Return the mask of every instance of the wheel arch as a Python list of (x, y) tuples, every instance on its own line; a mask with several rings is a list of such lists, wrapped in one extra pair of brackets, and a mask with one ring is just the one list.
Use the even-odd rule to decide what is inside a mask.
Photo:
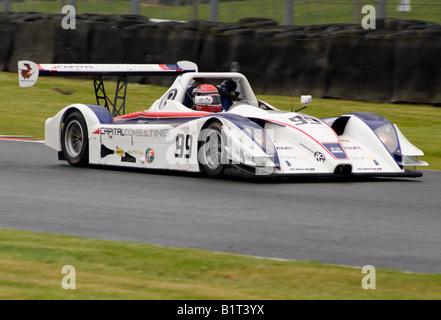
[(108, 110), (102, 106), (81, 104), (72, 104), (62, 109), (53, 117), (46, 119), (45, 124), (45, 144), (50, 147), (58, 151), (61, 151), (61, 132), (63, 128), (63, 125), (67, 117), (72, 113), (76, 111), (80, 112), (86, 120), (87, 127), (90, 128), (98, 124), (109, 124), (113, 123), (113, 118)]
[(222, 118), (216, 117), (211, 117), (205, 121), (201, 127), (200, 131), (204, 130), (205, 129), (210, 125), (213, 123), (219, 123), (223, 125), (225, 123), (220, 119)]
[(109, 110), (104, 107), (96, 105), (82, 104), (75, 104), (66, 108), (66, 109), (62, 117), (61, 124), (63, 124), (68, 116), (74, 112), (78, 111), (82, 114), (86, 121), (88, 128), (98, 123), (103, 124), (113, 124), (113, 118)]

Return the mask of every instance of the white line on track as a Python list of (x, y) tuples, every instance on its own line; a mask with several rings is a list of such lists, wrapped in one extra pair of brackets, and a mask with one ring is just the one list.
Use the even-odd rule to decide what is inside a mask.
[(14, 141), (25, 142), (44, 143), (45, 141), (41, 139), (33, 139), (32, 136), (28, 136), (10, 135), (0, 135), (0, 141)]

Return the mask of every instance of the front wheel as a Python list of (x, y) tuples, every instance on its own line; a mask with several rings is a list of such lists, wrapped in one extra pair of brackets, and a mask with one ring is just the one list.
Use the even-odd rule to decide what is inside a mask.
[(222, 127), (221, 123), (214, 122), (201, 132), (201, 135), (199, 145), (199, 162), (202, 168), (207, 174), (209, 176), (213, 178), (217, 178), (222, 176), (226, 167), (227, 163), (225, 155), (224, 144), (222, 137)]
[(87, 126), (86, 122), (84, 118), (80, 112), (75, 111), (68, 116), (65, 121), (62, 131), (61, 139), (62, 151), (69, 164), (73, 166), (85, 166), (89, 163), (88, 146), (88, 139)]

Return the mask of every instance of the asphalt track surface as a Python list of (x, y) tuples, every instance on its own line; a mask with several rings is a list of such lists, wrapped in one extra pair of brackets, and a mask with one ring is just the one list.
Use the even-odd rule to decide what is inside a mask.
[(359, 267), (369, 265), (380, 268), (429, 273), (441, 273), (441, 196), (439, 190), (441, 183), (441, 171), (424, 171), (424, 177), (415, 179), (373, 179), (365, 181), (337, 181), (295, 180), (287, 182), (237, 180), (233, 179), (214, 180), (196, 175), (90, 168), (73, 168), (63, 161), (58, 161), (56, 152), (41, 143), (0, 141), (0, 228), (16, 229), (82, 236), (93, 238), (141, 242), (173, 247), (182, 247), (274, 258), (315, 261)]

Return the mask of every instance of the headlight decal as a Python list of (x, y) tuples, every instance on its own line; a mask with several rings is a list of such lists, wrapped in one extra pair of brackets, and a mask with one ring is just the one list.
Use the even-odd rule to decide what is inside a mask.
[(404, 166), (403, 165), (402, 158), (401, 149), (397, 133), (393, 125), (390, 121), (379, 115), (370, 113), (351, 113), (356, 116), (362, 120), (371, 128), (378, 138), (383, 144), (400, 167)]
[(397, 135), (393, 126), (390, 122), (374, 130), (375, 133), (380, 140), (386, 147), (391, 154), (400, 153), (399, 150), (399, 145)]

